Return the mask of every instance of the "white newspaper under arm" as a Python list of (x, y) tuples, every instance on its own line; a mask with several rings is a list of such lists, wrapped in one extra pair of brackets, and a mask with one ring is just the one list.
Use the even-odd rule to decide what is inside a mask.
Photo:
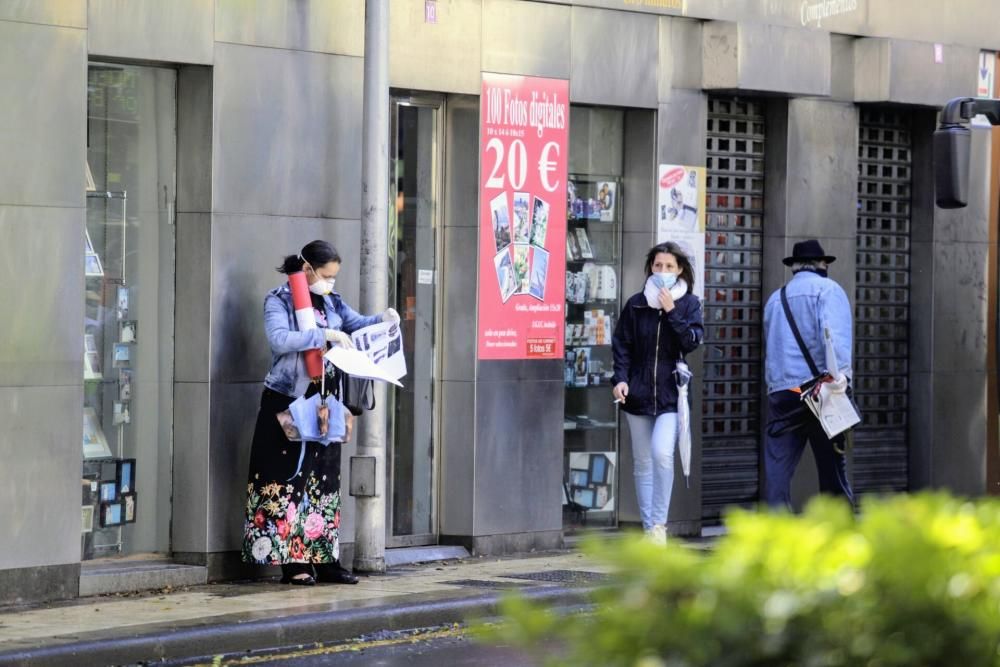
[(840, 371), (829, 329), (824, 328), (827, 369), (833, 381), (819, 383), (818, 387), (810, 391), (802, 397), (804, 401), (817, 418), (828, 437), (832, 438), (860, 423), (861, 418), (847, 393), (848, 382), (846, 377)]

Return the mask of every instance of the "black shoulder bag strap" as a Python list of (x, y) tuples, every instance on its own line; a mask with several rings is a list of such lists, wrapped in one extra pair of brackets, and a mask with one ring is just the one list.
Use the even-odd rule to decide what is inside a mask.
[(780, 295), (783, 309), (793, 334), (814, 378), (819, 376), (820, 372), (813, 360), (809, 351), (803, 340), (795, 321), (789, 306), (786, 294), (786, 285), (781, 288)]

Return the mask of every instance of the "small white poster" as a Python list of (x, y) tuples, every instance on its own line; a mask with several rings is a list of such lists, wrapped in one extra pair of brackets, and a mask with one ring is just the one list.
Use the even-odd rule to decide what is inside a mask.
[(704, 300), (704, 283), (706, 183), (706, 168), (678, 165), (661, 165), (658, 170), (658, 194), (656, 218), (657, 243), (674, 242), (681, 246), (690, 259), (695, 278), (695, 295)]

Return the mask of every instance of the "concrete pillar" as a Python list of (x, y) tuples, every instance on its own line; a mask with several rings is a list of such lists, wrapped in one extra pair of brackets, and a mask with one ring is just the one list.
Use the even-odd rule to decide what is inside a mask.
[(979, 495), (986, 493), (988, 341), (988, 277), (990, 181), (991, 144), (988, 128), (973, 128), (969, 205), (963, 209), (945, 210), (934, 207), (933, 199), (931, 138), (935, 120), (928, 114), (918, 123), (914, 136), (914, 185), (911, 273), (910, 462), (910, 489), (944, 488), (960, 494)]

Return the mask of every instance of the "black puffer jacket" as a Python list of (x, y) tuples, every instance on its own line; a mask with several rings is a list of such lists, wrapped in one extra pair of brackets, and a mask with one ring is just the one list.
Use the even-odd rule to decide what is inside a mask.
[(703, 324), (701, 303), (697, 297), (688, 293), (675, 301), (675, 308), (668, 313), (650, 307), (641, 291), (630, 298), (623, 309), (613, 334), (614, 372), (613, 383), (627, 382), (629, 389), (623, 410), (636, 415), (656, 416), (663, 413), (676, 411), (678, 392), (673, 373), (676, 361), (697, 348), (703, 340)]

